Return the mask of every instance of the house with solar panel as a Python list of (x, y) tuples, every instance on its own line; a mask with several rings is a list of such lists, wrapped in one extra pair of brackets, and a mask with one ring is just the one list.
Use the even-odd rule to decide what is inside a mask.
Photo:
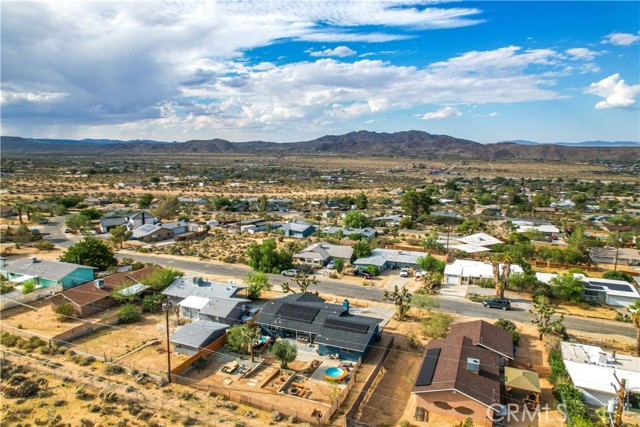
[[(433, 413), (461, 420), (471, 418), (475, 424), (490, 427), (500, 415), (505, 401), (503, 391), (507, 369), (517, 380), (526, 373), (538, 377), (534, 373), (507, 367), (508, 361), (513, 358), (511, 334), (485, 321), (471, 321), (453, 325), (447, 337), (430, 341), (427, 346), (412, 391), (415, 398), (415, 415), (418, 420), (428, 421)], [(535, 388), (535, 384), (525, 384), (521, 381), (514, 380), (510, 385), (514, 388)], [(536, 391), (540, 392), (539, 381)]]
[[(640, 294), (635, 286), (625, 281), (599, 278), (593, 278), (578, 274), (578, 275), (585, 284), (582, 295), (587, 300), (594, 301), (613, 306), (628, 307), (635, 301), (640, 299)], [(548, 273), (535, 273), (538, 280), (552, 285), (551, 280), (557, 275)]]
[(348, 300), (344, 301), (342, 305), (329, 303), (322, 298), (312, 293), (298, 293), (271, 300), (263, 306), (255, 321), (260, 327), (264, 335), (292, 340), (307, 348), (314, 348), (319, 355), (350, 361), (356, 361), (366, 355), (373, 344), (380, 339), (382, 319), (359, 315), (351, 313)]

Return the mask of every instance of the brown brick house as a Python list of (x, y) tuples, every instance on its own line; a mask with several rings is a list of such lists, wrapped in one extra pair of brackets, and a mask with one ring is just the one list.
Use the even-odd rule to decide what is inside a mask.
[(139, 270), (117, 273), (84, 284), (57, 294), (50, 301), (53, 309), (64, 303), (71, 304), (77, 317), (82, 318), (115, 305), (117, 302), (111, 295), (114, 290), (133, 285), (138, 283), (144, 277), (152, 273), (162, 267), (156, 266), (150, 266)]

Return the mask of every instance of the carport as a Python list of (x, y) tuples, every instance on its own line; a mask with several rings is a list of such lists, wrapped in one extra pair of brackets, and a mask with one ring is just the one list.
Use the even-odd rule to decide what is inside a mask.
[[(504, 367), (505, 381), (505, 386), (508, 396), (513, 399), (519, 400), (523, 400), (529, 409), (534, 410), (539, 404), (541, 390), (539, 376), (536, 372), (509, 367)], [(519, 394), (523, 394), (523, 396), (519, 396)]]

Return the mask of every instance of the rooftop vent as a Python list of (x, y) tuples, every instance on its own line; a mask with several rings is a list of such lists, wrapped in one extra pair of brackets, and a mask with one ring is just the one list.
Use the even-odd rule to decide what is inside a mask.
[(94, 287), (98, 289), (102, 289), (105, 287), (104, 280), (102, 279), (98, 279), (94, 280)]

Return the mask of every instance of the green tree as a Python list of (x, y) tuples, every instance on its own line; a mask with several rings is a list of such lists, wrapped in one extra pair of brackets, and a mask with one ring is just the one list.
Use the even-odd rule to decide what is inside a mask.
[(247, 324), (237, 325), (232, 327), (227, 331), (226, 340), (226, 346), (230, 351), (241, 354), (246, 354), (251, 356), (251, 361), (254, 362), (254, 355), (253, 350), (254, 346), (261, 334), (258, 327)]
[(171, 218), (175, 216), (180, 205), (179, 201), (177, 197), (172, 197), (168, 196), (163, 198), (158, 202), (158, 206), (154, 209), (150, 211), (152, 215), (156, 218), (161, 221), (167, 218)]
[(268, 204), (268, 200), (266, 196), (264, 195), (263, 195), (259, 197), (257, 202), (258, 210), (261, 212), (266, 212), (267, 210)]
[(602, 276), (602, 278), (610, 280), (617, 280), (626, 281), (632, 284), (634, 280), (632, 275), (622, 271), (606, 271)]
[(156, 176), (154, 176), (150, 178), (149, 181), (154, 184), (159, 184), (160, 182), (160, 178)]
[(90, 207), (92, 208), (88, 208), (82, 209), (79, 213), (82, 215), (86, 217), (90, 220), (97, 220), (101, 218), (102, 217), (102, 213), (98, 210), (96, 208)]
[(350, 211), (345, 215), (344, 222), (345, 226), (353, 228), (362, 228), (371, 227), (372, 223), (371, 219), (363, 213), (358, 211)]
[(473, 233), (486, 230), (486, 224), (482, 221), (475, 219), (469, 219), (464, 221), (455, 228), (456, 232), (464, 234)]
[(536, 327), (538, 331), (540, 340), (542, 340), (545, 335), (558, 335), (563, 336), (565, 332), (563, 323), (564, 317), (562, 315), (557, 319), (552, 321), (551, 319), (556, 312), (551, 306), (544, 302), (540, 301), (533, 301), (530, 311), (535, 317), (531, 321)]
[(382, 301), (392, 301), (396, 308), (397, 312), (396, 312), (398, 320), (405, 320), (408, 314), (410, 308), (413, 295), (410, 293), (406, 287), (403, 287), (401, 291), (396, 284), (392, 293), (386, 290), (385, 290), (382, 297)]
[(79, 230), (87, 227), (90, 223), (90, 219), (87, 217), (79, 213), (68, 216), (65, 220), (65, 225), (70, 228), (75, 230)]
[(370, 273), (373, 276), (378, 276), (380, 273), (380, 271), (378, 267), (374, 265), (369, 265), (368, 267), (367, 265), (366, 271)]
[(363, 210), (367, 209), (368, 205), (368, 198), (365, 193), (360, 193), (356, 195), (354, 199), (354, 203), (358, 209)]
[(106, 243), (94, 237), (85, 237), (84, 239), (68, 248), (59, 258), (60, 261), (79, 264), (94, 267), (101, 271), (107, 270), (111, 266), (117, 265), (117, 261), (114, 256), (113, 252)]
[(297, 354), (297, 350), (295, 346), (288, 341), (283, 339), (279, 339), (271, 345), (270, 351), (281, 363), (281, 369), (287, 369), (289, 363), (295, 361)]
[(400, 219), (399, 226), (402, 229), (413, 229), (415, 225), (413, 220), (410, 216), (406, 216)]
[(401, 206), (405, 213), (409, 215), (414, 221), (421, 215), (428, 215), (430, 211), (430, 207), (433, 205), (433, 201), (427, 192), (418, 192), (414, 190), (408, 190), (402, 197), (401, 202)]
[(65, 322), (72, 321), (74, 317), (75, 312), (73, 306), (69, 303), (61, 304), (54, 309), (54, 311), (57, 315), (56, 317), (59, 322)]
[(138, 199), (138, 208), (143, 209), (144, 209), (148, 208), (151, 204), (153, 200), (154, 196), (151, 194), (146, 193), (148, 194), (142, 194)]
[(255, 271), (266, 273), (279, 273), (284, 270), (292, 267), (292, 254), (283, 249), (278, 251), (275, 239), (265, 239), (261, 244), (255, 243), (251, 243), (247, 251), (248, 263)]
[[(315, 276), (311, 276), (304, 272), (300, 272), (294, 276), (291, 281), (296, 284), (299, 290), (303, 293), (308, 292), (309, 287), (316, 285), (318, 282)], [(281, 284), (282, 292), (285, 293), (297, 293), (291, 287), (291, 282), (284, 282)]]
[(13, 203), (12, 207), (17, 213), (20, 224), (24, 223), (23, 222), (23, 217), (22, 219), (23, 212), (25, 212), (27, 208), (27, 203), (21, 200), (17, 200)]
[(246, 277), (245, 282), (246, 287), (247, 285), (247, 295), (249, 299), (254, 300), (259, 299), (263, 291), (271, 290), (271, 285), (269, 282), (268, 276), (262, 272), (249, 272)]
[(418, 267), (422, 270), (429, 272), (434, 272), (443, 273), (446, 266), (446, 263), (437, 259), (430, 255), (425, 256), (427, 257), (419, 257), (417, 261), (418, 261)]
[(446, 250), (445, 246), (439, 242), (439, 237), (438, 233), (436, 229), (432, 229), (429, 235), (423, 240), (422, 244), (425, 248), (425, 249), (440, 253), (444, 253)]
[(342, 273), (342, 272), (344, 269), (344, 259), (342, 258), (336, 258), (335, 261), (335, 268), (338, 273)]
[(353, 250), (352, 261), (360, 258), (369, 257), (372, 253), (372, 249), (369, 241), (365, 240), (360, 240), (352, 246)]
[(124, 304), (120, 306), (119, 311), (119, 319), (120, 323), (133, 323), (141, 319), (141, 312), (135, 304), (127, 303), (129, 304)]
[(552, 294), (557, 297), (575, 304), (581, 301), (584, 288), (584, 282), (579, 277), (575, 276), (571, 273), (560, 274), (550, 280)]
[(128, 230), (123, 224), (118, 226), (114, 227), (109, 230), (110, 237), (110, 241), (116, 246), (122, 247), (124, 242), (129, 240), (134, 232)]
[(165, 300), (165, 296), (161, 294), (157, 294), (153, 294), (145, 295), (142, 301), (142, 311), (148, 313), (156, 313), (162, 311), (162, 305)]
[(141, 278), (140, 281), (143, 284), (149, 286), (152, 291), (159, 292), (163, 291), (178, 278), (184, 276), (183, 272), (176, 269), (170, 268), (158, 268), (151, 273)]
[(503, 318), (499, 318), (494, 324), (496, 326), (510, 333), (511, 332), (513, 345), (518, 346), (520, 339), (520, 335), (514, 322)]

